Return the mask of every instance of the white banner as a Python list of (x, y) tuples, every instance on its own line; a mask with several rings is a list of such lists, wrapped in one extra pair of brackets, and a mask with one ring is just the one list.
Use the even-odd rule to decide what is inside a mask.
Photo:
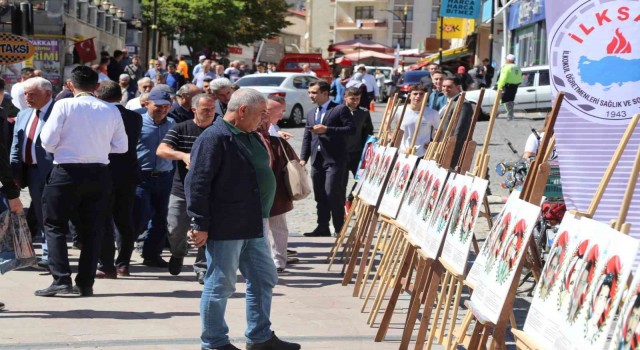
[[(565, 97), (555, 128), (564, 196), (568, 209), (587, 210), (612, 156), (632, 116), (640, 112), (640, 22), (640, 0), (554, 0), (546, 2), (546, 19), (547, 23), (552, 86), (554, 93), (563, 90)], [(640, 143), (640, 130), (636, 130), (604, 195), (595, 215), (596, 220), (607, 223), (617, 217), (636, 152)], [(632, 223), (632, 236), (640, 238), (640, 193), (636, 193), (626, 221)]]

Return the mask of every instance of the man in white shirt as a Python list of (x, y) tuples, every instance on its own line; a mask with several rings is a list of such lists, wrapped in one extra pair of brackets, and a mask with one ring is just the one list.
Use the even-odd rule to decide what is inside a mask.
[[(422, 102), (426, 95), (426, 91), (420, 83), (412, 86), (408, 97), (410, 102), (405, 112), (400, 128), (403, 132), (402, 140), (399, 149), (401, 153), (410, 151), (411, 143), (417, 128), (417, 136), (414, 147), (414, 154), (420, 157), (424, 156), (427, 146), (431, 142), (434, 132), (438, 128), (440, 121), (438, 112), (426, 106), (419, 126), (417, 124)], [(402, 113), (402, 109), (399, 109), (394, 118), (396, 123), (398, 122)]]
[(301, 73), (302, 73), (316, 77), (317, 77), (317, 74), (313, 71), (310, 69), (310, 65), (309, 64), (305, 64), (302, 66), (302, 70)]
[(154, 85), (150, 78), (145, 77), (138, 80), (138, 93), (140, 94), (138, 97), (131, 99), (126, 102), (125, 108), (131, 110), (136, 110), (142, 108), (143, 104), (140, 100), (143, 93), (149, 93)]
[(358, 67), (357, 72), (364, 74), (364, 82), (367, 88), (367, 93), (370, 101), (374, 101), (378, 100), (379, 96), (379, 91), (375, 77), (367, 72), (366, 66), (362, 65)]
[[(49, 117), (40, 134), (41, 141), (43, 148), (54, 156), (54, 165), (44, 189), (43, 198), (43, 214), (46, 236), (49, 249), (49, 266), (54, 282), (48, 287), (35, 292), (35, 296), (53, 296), (57, 294), (79, 294), (83, 296), (92, 296), (98, 258), (111, 192), (111, 177), (107, 167), (110, 153), (125, 153), (128, 148), (128, 140), (120, 113), (116, 107), (94, 97), (93, 93), (98, 86), (98, 74), (88, 66), (77, 66), (71, 73), (70, 87), (75, 97), (58, 101), (54, 106)], [(76, 230), (79, 236), (82, 247), (75, 280), (76, 288), (72, 287), (71, 272), (68, 256), (66, 237), (69, 232), (69, 221), (72, 216), (75, 220)]]
[(205, 55), (200, 55), (199, 58), (199, 62), (193, 69), (192, 74), (194, 77), (201, 71), (203, 62), (205, 61), (206, 57)]

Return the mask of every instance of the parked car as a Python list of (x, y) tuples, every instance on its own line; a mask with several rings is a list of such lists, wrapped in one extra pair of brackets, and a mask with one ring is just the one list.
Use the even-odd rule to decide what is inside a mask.
[[(551, 92), (549, 70), (549, 65), (545, 66), (537, 66), (522, 68), (523, 79), (515, 98), (515, 110), (551, 110)], [(497, 90), (495, 89), (486, 89), (481, 106), (483, 113), (487, 117), (493, 106)], [(474, 90), (466, 92), (466, 99), (475, 105), (477, 103), (480, 90)]]
[(405, 100), (412, 85), (420, 83), (422, 78), (430, 74), (428, 71), (420, 70), (413, 71), (408, 71), (404, 72), (400, 81), (398, 87), (399, 98), (403, 101)]
[(301, 72), (303, 64), (309, 64), (310, 69), (315, 73), (319, 79), (323, 79), (331, 83), (332, 77), (332, 71), (328, 64), (321, 54), (306, 53), (304, 54), (291, 54), (287, 53), (280, 61), (276, 68), (278, 72)]
[(254, 74), (245, 76), (239, 79), (236, 83), (241, 88), (249, 87), (257, 90), (262, 93), (265, 97), (272, 96), (280, 96), (285, 99), (286, 105), (283, 120), (288, 126), (296, 126), (301, 124), (307, 112), (316, 107), (310, 99), (307, 92), (310, 84), (318, 80), (318, 78), (302, 73), (272, 73), (268, 74)]

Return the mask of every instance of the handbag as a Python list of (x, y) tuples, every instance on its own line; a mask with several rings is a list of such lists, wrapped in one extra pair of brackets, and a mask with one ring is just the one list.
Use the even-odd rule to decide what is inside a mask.
[(27, 222), (24, 214), (15, 214), (6, 209), (0, 216), (0, 275), (12, 270), (33, 266), (36, 262), (36, 257), (31, 243), (31, 236)]
[(281, 140), (278, 140), (286, 158), (287, 162), (285, 169), (285, 182), (288, 194), (293, 201), (304, 199), (312, 192), (308, 174), (305, 168), (297, 160), (289, 158)]

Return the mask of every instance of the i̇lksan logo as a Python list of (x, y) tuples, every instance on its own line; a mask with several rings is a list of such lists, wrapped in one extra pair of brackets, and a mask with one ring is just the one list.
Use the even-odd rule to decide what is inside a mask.
[(578, 115), (600, 123), (623, 124), (635, 114), (640, 112), (640, 34), (640, 1), (634, 0), (603, 1), (589, 0), (581, 0), (565, 12), (556, 23), (551, 33), (550, 44), (550, 57), (552, 73), (552, 86), (556, 92), (561, 91), (565, 93), (565, 100), (562, 106), (568, 107)]

